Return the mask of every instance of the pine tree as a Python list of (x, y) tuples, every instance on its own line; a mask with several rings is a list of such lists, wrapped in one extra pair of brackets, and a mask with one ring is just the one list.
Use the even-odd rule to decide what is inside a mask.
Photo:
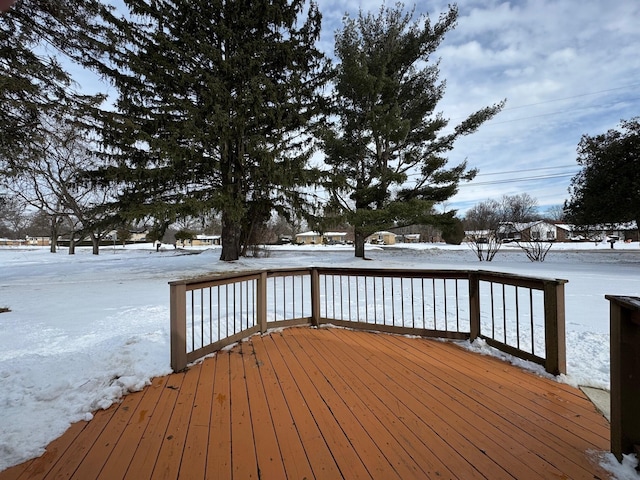
[(337, 33), (335, 51), (339, 62), (333, 70), (334, 94), (330, 120), (321, 131), (329, 174), (326, 185), (331, 194), (332, 210), (341, 209), (345, 217), (355, 228), (355, 256), (364, 258), (364, 244), (367, 236), (376, 231), (414, 223), (431, 223), (437, 220), (433, 207), (435, 203), (444, 201), (456, 193), (459, 182), (473, 178), (475, 171), (467, 169), (466, 162), (448, 168), (446, 155), (460, 136), (472, 133), (484, 122), (500, 111), (502, 103), (485, 108), (471, 115), (449, 134), (440, 133), (449, 123), (435, 110), (444, 93), (444, 84), (438, 81), (438, 65), (431, 58), (447, 32), (454, 27), (458, 10), (452, 6), (433, 26), (428, 16), (421, 16), (416, 22), (399, 4), (396, 8), (381, 7), (378, 16), (360, 13), (357, 19), (345, 17), (342, 30)]
[(49, 118), (54, 110), (81, 108), (86, 101), (93, 102), (96, 98), (88, 98), (75, 92), (70, 74), (63, 68), (60, 59), (64, 57), (81, 63), (90, 49), (95, 47), (95, 43), (90, 39), (98, 36), (101, 26), (97, 19), (102, 6), (98, 0), (69, 0), (62, 2), (51, 0), (22, 0), (0, 15), (0, 161), (10, 162), (16, 155), (25, 152), (39, 141), (39, 131), (43, 119)]
[(570, 188), (571, 199), (565, 204), (565, 213), (570, 221), (582, 227), (619, 222), (635, 221), (640, 229), (640, 117), (621, 121), (619, 129), (612, 129), (603, 134), (595, 135), (583, 135), (579, 144), (577, 161), (582, 170), (572, 178)]
[(122, 181), (123, 194), (119, 202), (131, 218), (154, 217), (159, 222), (170, 222), (181, 216), (197, 216), (217, 211), (222, 213), (222, 260), (237, 260), (251, 237), (252, 225), (268, 220), (272, 211), (298, 207), (303, 201), (299, 186), (306, 184), (310, 137), (304, 133), (314, 112), (315, 95), (321, 81), (322, 55), (313, 47), (320, 33), (320, 16), (316, 4), (305, 5), (304, 1), (267, 0), (249, 1), (217, 0), (124, 0), (131, 14), (127, 17), (106, 16), (108, 23), (113, 26), (109, 55), (114, 66), (102, 70), (114, 80), (120, 92), (116, 106), (119, 113), (109, 120), (104, 139), (113, 154), (112, 167), (103, 171), (104, 178)]

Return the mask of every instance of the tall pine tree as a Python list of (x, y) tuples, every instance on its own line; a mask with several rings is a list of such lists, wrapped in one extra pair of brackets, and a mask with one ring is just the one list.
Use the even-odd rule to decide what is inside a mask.
[[(475, 171), (467, 169), (466, 162), (449, 168), (446, 154), (452, 149), (456, 138), (473, 132), (484, 122), (501, 110), (502, 103), (485, 108), (471, 115), (447, 135), (441, 132), (449, 123), (436, 109), (444, 93), (444, 83), (438, 81), (438, 64), (431, 57), (448, 31), (454, 27), (458, 10), (453, 6), (433, 25), (427, 15), (412, 21), (413, 14), (405, 12), (400, 4), (394, 8), (382, 7), (377, 15), (360, 13), (356, 20), (345, 16), (343, 28), (336, 35), (335, 54), (339, 61), (333, 71), (334, 94), (330, 119), (321, 131), (329, 173), (326, 185), (331, 195), (332, 210), (340, 210), (355, 230), (355, 256), (364, 257), (365, 238), (376, 231), (416, 223), (430, 223), (438, 220), (433, 213), (433, 204), (446, 200), (456, 193), (459, 182), (473, 178)], [(451, 222), (451, 214), (445, 220)]]
[(107, 14), (106, 20), (114, 28), (109, 42), (112, 67), (102, 69), (118, 86), (117, 114), (111, 118), (104, 137), (112, 155), (112, 166), (103, 172), (104, 178), (122, 182), (121, 206), (133, 217), (151, 216), (164, 226), (178, 217), (219, 211), (222, 215), (222, 260), (237, 260), (251, 237), (252, 226), (267, 219), (274, 209), (284, 211), (303, 202), (300, 186), (306, 184), (310, 136), (304, 133), (313, 114), (316, 92), (321, 83), (323, 56), (314, 48), (320, 32), (320, 15), (316, 5), (302, 0), (146, 0), (124, 0), (130, 12), (122, 18)]
[(73, 79), (61, 63), (61, 58), (66, 58), (82, 64), (87, 54), (95, 45), (92, 39), (97, 37), (101, 28), (99, 17), (102, 6), (99, 0), (69, 0), (62, 2), (51, 0), (21, 0), (0, 15), (0, 170), (18, 156), (25, 154), (41, 142), (42, 135), (40, 131), (51, 115), (62, 110), (68, 111), (93, 105), (96, 99), (78, 94), (74, 88)]

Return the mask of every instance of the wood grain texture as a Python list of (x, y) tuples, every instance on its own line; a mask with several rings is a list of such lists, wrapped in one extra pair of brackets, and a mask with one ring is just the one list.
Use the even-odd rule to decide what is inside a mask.
[(73, 424), (64, 435), (50, 444), (43, 456), (0, 472), (0, 480), (79, 478), (130, 479), (164, 478), (169, 479), (324, 479), (347, 478), (421, 479), (608, 478), (593, 455), (609, 449), (609, 425), (580, 390), (520, 369), (495, 358), (476, 354), (449, 342), (332, 328), (291, 328), (254, 337), (190, 367), (187, 371), (155, 379), (147, 389), (127, 395), (119, 404), (95, 413), (94, 420)]

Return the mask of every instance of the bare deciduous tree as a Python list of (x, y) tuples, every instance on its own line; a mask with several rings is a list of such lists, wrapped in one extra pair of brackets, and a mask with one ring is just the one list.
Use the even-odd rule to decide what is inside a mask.
[(480, 261), (490, 261), (493, 259), (500, 248), (501, 243), (497, 233), (500, 223), (504, 220), (502, 206), (498, 201), (490, 199), (480, 203), (471, 208), (466, 214), (464, 221), (466, 236), (466, 243), (474, 252)]
[(500, 249), (502, 242), (499, 233), (500, 226), (506, 222), (517, 223), (523, 223), (533, 221), (537, 215), (537, 200), (526, 193), (511, 196), (505, 195), (499, 200), (489, 199), (474, 206), (466, 213), (464, 221), (467, 243), (474, 252), (480, 261), (491, 261)]
[(94, 168), (99, 160), (91, 152), (84, 130), (70, 123), (50, 118), (39, 133), (40, 141), (35, 146), (5, 165), (5, 171), (9, 173), (5, 178), (6, 188), (28, 205), (47, 215), (50, 220), (51, 251), (56, 252), (56, 242), (62, 226), (67, 226), (70, 234), (70, 254), (74, 253), (75, 241), (88, 237), (92, 240), (94, 254), (98, 254), (100, 239), (110, 228), (111, 214), (103, 208), (112, 194), (109, 188), (93, 185), (84, 178), (85, 172)]

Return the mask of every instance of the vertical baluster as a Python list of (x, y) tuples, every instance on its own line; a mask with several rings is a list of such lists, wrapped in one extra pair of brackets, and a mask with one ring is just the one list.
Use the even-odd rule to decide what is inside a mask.
[(515, 286), (515, 298), (516, 320), (516, 346), (519, 350), (520, 348), (520, 326), (519, 305), (518, 290), (518, 286)]
[(436, 279), (432, 278), (432, 290), (433, 310), (433, 320), (434, 330), (438, 329), (437, 328), (437, 323), (436, 302)]
[(506, 298), (505, 285), (506, 284), (502, 283), (502, 301), (503, 323), (503, 342), (508, 345), (507, 338), (506, 314)]
[(195, 328), (194, 307), (195, 302), (194, 299), (194, 291), (192, 290), (190, 291), (191, 317), (191, 347), (189, 351), (191, 351), (195, 350)]
[(444, 308), (444, 326), (445, 324), (444, 330), (448, 332), (448, 311), (447, 290), (447, 281), (448, 280), (444, 279), (442, 280), (443, 284)]
[(535, 355), (535, 346), (534, 323), (533, 300), (533, 289), (529, 289), (529, 294), (530, 314), (530, 318), (531, 340), (531, 353)]
[(199, 290), (200, 294), (200, 326), (201, 334), (200, 347), (204, 347), (204, 289), (200, 288)]
[(489, 282), (490, 284), (491, 309), (492, 332), (491, 338), (495, 339), (495, 312), (494, 293), (493, 282)]

